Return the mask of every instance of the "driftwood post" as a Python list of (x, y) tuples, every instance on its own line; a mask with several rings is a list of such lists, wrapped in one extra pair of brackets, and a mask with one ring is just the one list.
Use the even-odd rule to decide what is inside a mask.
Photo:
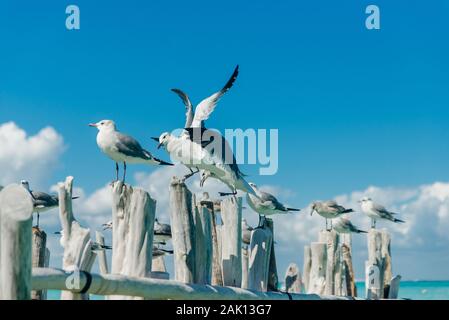
[[(74, 217), (72, 209), (72, 199), (73, 177), (69, 176), (64, 183), (58, 183), (59, 203), (59, 215), (62, 227), (61, 242), (64, 248), (63, 263), (63, 269), (67, 271), (90, 271), (96, 255), (92, 250), (92, 242), (90, 238), (90, 229), (81, 227), (77, 220)], [(88, 294), (80, 294), (69, 291), (61, 291), (61, 300), (86, 300), (89, 298)], [(83, 288), (79, 287), (79, 279), (73, 277), (73, 282), (67, 284), (68, 289), (77, 289), (82, 290)]]
[(327, 259), (327, 244), (322, 242), (311, 242), (311, 262), (310, 277), (308, 285), (307, 293), (313, 293), (321, 295), (325, 293), (326, 273)]
[(249, 254), (249, 250), (247, 245), (244, 245), (242, 248), (242, 279), (241, 288), (246, 289), (248, 288), (248, 274)]
[(383, 295), (384, 299), (389, 297), (390, 284), (392, 277), (392, 272), (391, 249), (391, 237), (389, 233), (388, 233), (386, 229), (382, 229), (381, 234), (381, 238), (382, 242), (381, 247), (381, 255), (383, 259), (383, 286), (384, 290)]
[(383, 287), (384, 283), (383, 279), (384, 261), (382, 254), (382, 235), (380, 231), (375, 229), (371, 229), (368, 234), (368, 259), (365, 264), (366, 282), (366, 295), (367, 299), (381, 299), (383, 296)]
[(399, 294), (399, 289), (401, 277), (399, 274), (391, 279), (389, 294), (387, 297), (389, 299), (397, 299)]
[(335, 230), (329, 231), (324, 231), (323, 237), (327, 238), (325, 242), (327, 245), (327, 252), (326, 269), (325, 294), (330, 295), (334, 295), (335, 293), (336, 277), (336, 273), (339, 260), (337, 256), (338, 250), (337, 251), (339, 241), (339, 237)]
[(16, 184), (12, 184), (2, 189), (0, 193), (0, 299), (5, 300), (29, 300), (31, 296), (31, 274), (32, 232), (31, 234), (32, 223), (33, 203), (30, 193), (21, 186)]
[[(46, 257), (46, 242), (47, 236), (45, 232), (37, 227), (32, 227), (32, 268), (39, 267), (45, 267)], [(37, 291), (32, 290), (31, 295), (31, 300), (43, 300), (46, 295), (43, 290)]]
[[(138, 277), (151, 277), (151, 271), (153, 244), (153, 235), (156, 206), (156, 201), (152, 199), (147, 192), (139, 188), (134, 188), (119, 181), (113, 183), (112, 192), (113, 206), (112, 210), (113, 232), (113, 244), (111, 274), (117, 274)], [(139, 297), (110, 296), (109, 299), (134, 299), (139, 300), (143, 298)]]
[(270, 229), (260, 228), (252, 231), (250, 243), (249, 258), (248, 285), (248, 289), (265, 292), (267, 291), (268, 281), (269, 264), (271, 249), (272, 235)]
[(207, 207), (200, 205), (196, 206), (195, 196), (193, 201), (195, 218), (195, 231), (196, 237), (195, 241), (196, 249), (195, 283), (202, 284), (211, 284), (212, 268), (212, 224), (210, 212)]
[(242, 198), (232, 197), (228, 197), (221, 202), (221, 216), (223, 220), (223, 226), (222, 233), (227, 236), (222, 237), (222, 252), (221, 250), (222, 263), (223, 285), (226, 286), (241, 287), (242, 275), (241, 245), (242, 243), (241, 229), (242, 211)]
[(304, 247), (304, 252), (303, 271), (303, 280), (305, 292), (308, 292), (309, 286), (310, 275), (311, 265), (311, 247), (307, 245), (305, 246)]
[(285, 291), (289, 293), (301, 293), (301, 286), (302, 288), (301, 277), (300, 272), (298, 266), (294, 263), (290, 263), (287, 269), (285, 277)]
[[(109, 272), (108, 264), (107, 261), (106, 250), (101, 250), (97, 252), (99, 265), (100, 273), (103, 274), (108, 274)], [(101, 245), (105, 245), (104, 235), (101, 232), (97, 231), (96, 232), (96, 242)]]
[(344, 276), (345, 278), (346, 292), (348, 296), (356, 297), (357, 295), (357, 290), (355, 282), (355, 276), (353, 268), (352, 260), (351, 249), (347, 244), (342, 244), (341, 248), (342, 254)]
[(221, 264), (221, 235), (220, 230), (221, 226), (217, 224), (216, 213), (214, 209), (214, 202), (207, 199), (200, 202), (203, 208), (207, 209), (210, 215), (211, 227), (212, 256), (211, 284), (221, 286), (223, 285), (222, 271)]
[(183, 181), (178, 179), (177, 177), (173, 177), (170, 186), (169, 193), (171, 226), (172, 230), (172, 240), (174, 251), (174, 264), (175, 274), (174, 279), (185, 283), (194, 283), (195, 279), (195, 262), (196, 258), (195, 253), (195, 241), (196, 237), (195, 232), (194, 214), (193, 212), (192, 194), (188, 189)]
[(266, 227), (270, 230), (272, 235), (271, 248), (269, 264), (268, 285), (268, 290), (271, 291), (277, 291), (278, 289), (278, 278), (276, 261), (274, 241), (274, 224), (272, 219), (267, 218), (265, 219), (266, 223)]

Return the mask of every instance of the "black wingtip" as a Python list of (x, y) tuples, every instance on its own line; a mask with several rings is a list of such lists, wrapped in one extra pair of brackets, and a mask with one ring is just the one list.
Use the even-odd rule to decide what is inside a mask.
[(350, 213), (355, 211), (352, 209), (347, 209), (342, 212), (344, 213)]
[(225, 85), (222, 90), (224, 92), (228, 91), (233, 85), (239, 73), (239, 65), (237, 65), (234, 70), (231, 76), (228, 81)]
[(405, 221), (398, 219), (394, 219), (394, 222), (397, 223), (405, 223)]
[(291, 208), (287, 208), (287, 211), (301, 211), (301, 209)]
[(361, 230), (357, 230), (357, 233), (369, 233), (367, 231)]
[(80, 198), (79, 196), (74, 196), (76, 197), (72, 197), (72, 201), (73, 200)]
[(174, 164), (168, 162), (155, 158), (153, 159), (158, 162), (158, 166), (159, 165), (174, 166)]

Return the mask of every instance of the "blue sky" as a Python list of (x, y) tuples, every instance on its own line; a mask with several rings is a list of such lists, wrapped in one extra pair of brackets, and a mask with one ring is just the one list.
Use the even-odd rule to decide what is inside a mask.
[[(163, 151), (156, 152), (150, 137), (184, 125), (183, 105), (169, 89), (175, 87), (183, 88), (195, 103), (222, 87), (236, 64), (240, 64), (240, 74), (234, 87), (220, 102), (207, 126), (217, 128), (279, 128), (279, 172), (274, 176), (257, 177), (257, 166), (244, 166), (243, 170), (257, 183), (278, 186), (294, 192), (288, 201), (302, 208), (315, 199), (325, 199), (374, 186), (406, 189), (441, 181), (449, 181), (449, 107), (449, 52), (447, 15), (449, 4), (445, 1), (366, 1), (287, 1), (277, 2), (269, 1), (245, 2), (232, 0), (227, 2), (204, 1), (129, 1), (121, 5), (108, 1), (40, 2), (0, 1), (0, 124), (13, 121), (31, 135), (50, 124), (64, 139), (65, 150), (40, 187), (47, 188), (70, 173), (88, 194), (96, 190), (114, 177), (113, 163), (100, 153), (95, 142), (95, 131), (86, 124), (103, 119), (115, 119), (119, 129), (133, 135), (161, 158), (168, 158)], [(81, 28), (78, 32), (65, 30), (65, 6), (76, 3), (81, 9)], [(381, 30), (367, 30), (364, 23), (366, 6), (373, 3), (381, 9)], [(139, 171), (152, 172), (153, 168), (142, 166), (130, 167), (130, 175)]]

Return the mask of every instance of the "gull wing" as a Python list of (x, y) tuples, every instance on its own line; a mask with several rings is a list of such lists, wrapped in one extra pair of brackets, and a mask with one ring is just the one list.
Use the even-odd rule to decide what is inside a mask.
[(132, 137), (128, 135), (117, 132), (117, 137), (115, 145), (117, 149), (117, 151), (131, 157), (147, 159), (148, 160), (153, 159), (153, 156), (147, 151), (143, 149), (137, 140)]
[(272, 195), (266, 192), (260, 191), (260, 198), (263, 204), (263, 205), (270, 206), (271, 210), (272, 209), (283, 211), (287, 211), (283, 204), (282, 204)]
[(170, 89), (174, 92), (180, 97), (184, 104), (186, 109), (186, 119), (185, 126), (183, 127), (187, 128), (191, 127), (193, 119), (193, 107), (189, 98), (187, 94), (182, 91), (182, 90), (174, 88), (175, 89)]
[(197, 105), (191, 127), (203, 127), (203, 121), (207, 120), (211, 114), (214, 110), (216, 105), (219, 100), (233, 85), (238, 75), (239, 67), (237, 64), (232, 75), (228, 81), (222, 89), (209, 97), (203, 100)]

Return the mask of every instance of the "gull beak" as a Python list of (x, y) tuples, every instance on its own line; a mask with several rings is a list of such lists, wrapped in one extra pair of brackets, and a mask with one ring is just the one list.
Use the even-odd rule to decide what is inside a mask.
[(98, 127), (98, 125), (94, 123), (90, 123), (89, 125), (88, 123), (88, 126), (93, 127)]
[(159, 143), (159, 138), (157, 137), (151, 137), (151, 139)]
[(200, 183), (200, 184), (201, 189), (204, 185), (205, 180), (206, 182), (207, 176), (205, 176), (201, 178)]
[(160, 148), (163, 144), (164, 143), (159, 143), (157, 147), (157, 149), (161, 149)]

